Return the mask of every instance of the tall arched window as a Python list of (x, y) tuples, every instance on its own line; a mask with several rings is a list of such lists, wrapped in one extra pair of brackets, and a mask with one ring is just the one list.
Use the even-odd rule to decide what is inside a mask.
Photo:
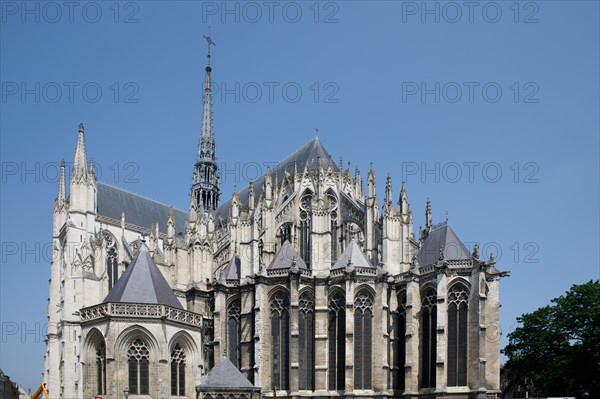
[(149, 394), (149, 352), (146, 345), (142, 340), (138, 338), (133, 341), (130, 346), (128, 352), (129, 388), (131, 394), (145, 395)]
[(467, 386), (467, 345), (468, 337), (467, 333), (468, 313), (468, 292), (465, 286), (461, 284), (454, 284), (448, 294), (448, 359), (447, 370), (448, 386)]
[(185, 375), (186, 357), (184, 352), (178, 342), (173, 349), (171, 353), (171, 396), (185, 396)]
[(329, 358), (329, 365), (328, 369), (329, 385), (330, 390), (345, 390), (345, 341), (346, 333), (345, 328), (346, 324), (345, 320), (345, 296), (339, 291), (333, 294), (330, 298), (328, 306), (328, 330)]
[(311, 265), (311, 208), (312, 196), (308, 194), (301, 198), (300, 209), (300, 222), (299, 243), (300, 255), (310, 269)]
[(101, 343), (96, 346), (96, 365), (97, 387), (97, 395), (106, 395), (106, 346), (104, 342)]
[(421, 344), (422, 348), (421, 357), (421, 388), (435, 388), (436, 384), (436, 350), (437, 346), (436, 331), (437, 317), (436, 292), (432, 289), (428, 289), (424, 294), (422, 298), (421, 319)]
[(403, 291), (398, 294), (398, 309), (394, 316), (394, 320), (395, 338), (393, 342), (394, 347), (393, 354), (393, 363), (395, 367), (394, 378), (394, 389), (401, 391), (405, 389), (405, 375), (406, 353), (405, 334), (406, 336), (406, 293)]
[(337, 261), (338, 255), (338, 247), (339, 243), (338, 232), (338, 217), (337, 202), (337, 198), (332, 191), (328, 191), (327, 195), (328, 201), (328, 208), (330, 213), (330, 217), (331, 229), (330, 228), (331, 238), (330, 242), (331, 250), (331, 264), (333, 264)]
[(228, 309), (228, 350), (229, 360), (239, 369), (241, 366), (241, 325), (240, 321), (241, 309), (241, 303), (239, 297), (230, 302)]
[(314, 390), (314, 297), (310, 294), (306, 292), (299, 297), (299, 378), (299, 389), (304, 390)]
[(272, 384), (275, 389), (285, 390), (289, 390), (289, 369), (290, 365), (289, 360), (289, 299), (286, 293), (279, 291), (273, 297), (271, 301), (271, 325), (272, 351)]
[(366, 290), (362, 290), (356, 295), (354, 305), (354, 385), (355, 389), (371, 389), (371, 373), (372, 353), (371, 349), (372, 345), (372, 329), (373, 307), (373, 300), (370, 294)]
[(118, 250), (116, 241), (113, 235), (104, 230), (103, 236), (106, 246), (107, 255), (106, 262), (106, 268), (108, 280), (108, 290), (112, 289), (119, 277), (118, 272)]

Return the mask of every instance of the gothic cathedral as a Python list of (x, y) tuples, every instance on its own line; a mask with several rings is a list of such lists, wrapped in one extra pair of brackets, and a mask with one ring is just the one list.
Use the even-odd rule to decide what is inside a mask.
[(314, 138), (246, 188), (221, 204), (215, 137), (213, 133), (210, 52), (204, 80), (202, 131), (192, 178), (189, 208), (186, 212), (98, 181), (86, 157), (84, 127), (80, 124), (68, 196), (64, 162), (53, 212), (53, 256), (50, 282), (44, 376), (51, 398), (121, 398), (127, 390), (131, 398), (197, 397), (199, 382), (223, 356), (266, 398), (336, 397), (357, 398), (415, 397), (490, 398), (499, 394), (499, 279), (507, 273), (496, 270), (494, 258), (482, 259), (476, 245), (471, 253), (446, 222), (434, 224), (429, 200), (426, 208), (424, 228), (413, 234), (413, 217), (404, 183), (397, 201), (393, 198), (391, 177), (387, 177), (383, 203), (376, 198), (376, 176), (372, 166), (367, 175), (366, 194), (361, 173), (334, 163), (319, 138)]

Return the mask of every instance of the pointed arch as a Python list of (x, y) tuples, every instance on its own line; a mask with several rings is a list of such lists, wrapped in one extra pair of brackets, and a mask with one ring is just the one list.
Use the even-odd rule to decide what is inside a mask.
[(372, 389), (372, 335), (373, 313), (374, 296), (370, 287), (363, 287), (358, 290), (354, 300), (354, 388), (361, 390)]
[(306, 189), (300, 197), (299, 222), (298, 226), (299, 230), (298, 244), (300, 257), (304, 260), (309, 269), (311, 266), (311, 244), (312, 216), (312, 201), (313, 193), (310, 189)]
[(336, 261), (341, 251), (340, 220), (338, 206), (339, 201), (337, 196), (330, 187), (326, 192), (327, 202), (327, 206), (330, 216), (330, 245), (331, 249), (330, 254), (331, 262), (333, 265)]
[(437, 346), (437, 292), (432, 286), (427, 286), (422, 290), (421, 299), (421, 361), (420, 388), (435, 388), (436, 384), (436, 368)]
[(447, 303), (447, 310), (448, 314), (447, 323), (448, 327), (447, 340), (447, 380), (448, 386), (467, 386), (467, 365), (468, 343), (468, 318), (469, 290), (466, 284), (462, 281), (455, 281), (448, 290)]
[(91, 395), (107, 395), (106, 360), (106, 342), (104, 337), (98, 328), (92, 328), (86, 335), (84, 346), (84, 363), (86, 366), (84, 371), (88, 376), (87, 380), (89, 384), (86, 388)]
[(186, 366), (187, 356), (186, 352), (180, 343), (178, 342), (171, 348), (170, 359), (170, 368), (171, 372), (170, 374), (171, 396), (186, 396)]
[(328, 300), (328, 380), (329, 390), (345, 390), (345, 368), (346, 346), (345, 340), (346, 336), (346, 298), (345, 293), (341, 288), (337, 287), (330, 290)]
[(315, 317), (315, 296), (312, 290), (305, 289), (301, 292), (299, 297), (298, 316), (299, 344), (299, 390), (314, 390), (314, 355)]
[(239, 295), (236, 295), (228, 300), (227, 307), (227, 351), (229, 359), (238, 369), (241, 368), (241, 299)]
[(102, 230), (102, 237), (106, 250), (105, 268), (107, 275), (108, 290), (110, 291), (115, 284), (119, 277), (118, 268), (119, 263), (118, 250), (118, 242), (114, 235), (107, 230)]
[(272, 384), (275, 389), (285, 390), (289, 390), (289, 377), (290, 359), (289, 352), (290, 330), (289, 321), (290, 323), (290, 302), (289, 291), (278, 288), (271, 292), (269, 303), (270, 305), (270, 314), (272, 347)]
[(394, 389), (400, 391), (404, 391), (405, 387), (405, 375), (406, 353), (406, 343), (405, 339), (406, 333), (406, 311), (407, 297), (406, 290), (402, 289), (397, 294), (397, 311), (392, 314), (394, 334), (393, 347), (394, 383)]

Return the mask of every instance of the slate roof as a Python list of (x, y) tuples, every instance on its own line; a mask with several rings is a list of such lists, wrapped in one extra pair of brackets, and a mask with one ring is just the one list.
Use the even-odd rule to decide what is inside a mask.
[(241, 263), (240, 258), (236, 255), (234, 255), (229, 263), (226, 267), (223, 272), (223, 274), (226, 280), (240, 280), (240, 275)]
[(103, 303), (131, 303), (154, 304), (166, 305), (183, 310), (182, 306), (175, 296), (171, 288), (151, 257), (147, 246), (143, 242), (141, 247), (132, 260), (131, 264), (126, 268), (125, 273), (121, 276), (105, 298)]
[(273, 270), (278, 269), (290, 269), (294, 265), (301, 269), (309, 269), (303, 259), (301, 259), (296, 250), (290, 242), (286, 240), (277, 253), (275, 257), (268, 267), (267, 269)]
[(219, 362), (205, 375), (201, 377), (200, 382), (196, 387), (202, 390), (232, 390), (251, 391), (258, 390), (261, 388), (256, 388), (251, 382), (247, 380), (241, 372), (231, 363), (227, 357), (223, 356)]
[(355, 267), (373, 267), (365, 255), (356, 241), (353, 238), (350, 243), (346, 248), (340, 257), (336, 262), (332, 269), (346, 268), (349, 264)]
[[(160, 232), (166, 233), (170, 207), (164, 204), (131, 192), (98, 181), (97, 186), (97, 213), (120, 221), (124, 211), (126, 223), (130, 223), (140, 227), (149, 229), (151, 225), (158, 222)], [(173, 212), (175, 217), (175, 229), (177, 234), (184, 231), (185, 225), (185, 221), (188, 217), (187, 213), (178, 209), (173, 208)]]
[[(276, 175), (279, 182), (283, 180), (286, 171), (290, 173), (294, 173), (294, 164), (296, 163), (298, 170), (302, 173), (308, 161), (309, 170), (317, 168), (319, 156), (323, 161), (324, 165), (328, 167), (330, 155), (321, 143), (317, 136), (315, 137), (282, 161), (272, 168), (271, 173), (274, 185)], [(216, 221), (220, 218), (224, 219), (228, 219), (231, 198), (220, 206), (216, 212)], [(258, 201), (262, 193), (265, 174), (254, 181), (254, 195), (255, 201)], [(237, 194), (242, 204), (247, 204), (249, 195), (249, 187), (246, 188)], [(333, 167), (337, 172), (338, 168), (334, 163)]]
[(417, 255), (417, 260), (420, 266), (425, 266), (435, 263), (439, 259), (440, 253), (440, 249), (443, 245), (444, 249), (445, 258), (449, 260), (467, 260), (473, 257), (461, 240), (457, 236), (450, 226), (446, 225), (445, 226), (432, 230), (426, 238), (424, 243)]

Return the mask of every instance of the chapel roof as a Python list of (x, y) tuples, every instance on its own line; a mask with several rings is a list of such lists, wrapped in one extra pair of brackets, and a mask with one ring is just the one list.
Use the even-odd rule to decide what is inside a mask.
[(181, 304), (174, 294), (173, 291), (153, 260), (145, 243), (142, 243), (139, 250), (133, 258), (131, 263), (110, 291), (102, 303), (131, 303), (154, 304), (167, 305), (179, 309), (183, 309)]
[(286, 240), (281, 247), (270, 264), (267, 269), (271, 270), (278, 269), (289, 269), (294, 266), (298, 267), (300, 269), (308, 269), (308, 268), (305, 262), (298, 254), (296, 250), (292, 244), (287, 240)]
[(356, 241), (353, 238), (342, 254), (336, 262), (332, 269), (336, 269), (345, 268), (348, 266), (359, 267), (373, 267), (365, 255)]
[(445, 260), (468, 260), (472, 258), (471, 254), (449, 225), (446, 224), (431, 231), (425, 239), (424, 243), (417, 255), (417, 260), (420, 266), (430, 265), (438, 261), (440, 254), (440, 249), (443, 248)]
[(201, 377), (200, 382), (196, 387), (201, 390), (213, 390), (217, 391), (222, 390), (232, 390), (251, 391), (261, 389), (255, 387), (238, 369), (226, 356), (223, 356), (217, 364), (205, 375)]

